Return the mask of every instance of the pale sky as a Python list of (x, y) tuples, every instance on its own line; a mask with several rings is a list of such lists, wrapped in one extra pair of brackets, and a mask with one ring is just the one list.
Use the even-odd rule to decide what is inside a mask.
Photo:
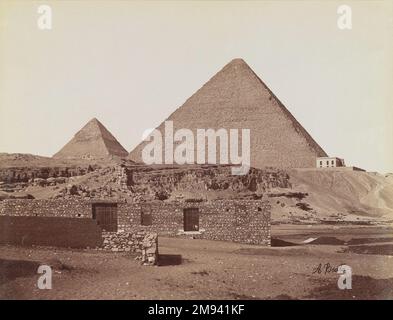
[[(227, 63), (234, 58), (243, 58), (328, 154), (344, 158), (348, 164), (383, 173), (393, 171), (393, 3), (389, 1), (240, 1), (199, 2), (71, 1), (0, 1), (0, 152), (36, 154), (50, 156), (56, 152), (91, 118), (96, 117), (105, 125), (129, 152), (140, 142), (143, 131), (158, 125)], [(39, 30), (37, 26), (37, 7), (42, 4), (49, 4), (52, 9), (53, 30)], [(337, 7), (343, 3), (352, 8), (352, 30), (340, 30), (337, 26)]]

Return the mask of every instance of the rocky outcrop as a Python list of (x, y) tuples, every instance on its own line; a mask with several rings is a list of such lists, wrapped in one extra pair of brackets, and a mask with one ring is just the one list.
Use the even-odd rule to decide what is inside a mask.
[(183, 166), (161, 167), (137, 166), (130, 166), (126, 168), (127, 180), (127, 185), (134, 195), (141, 195), (144, 199), (165, 200), (171, 197), (175, 194), (184, 193), (202, 194), (213, 193), (228, 192), (227, 196), (232, 197), (232, 196), (241, 197), (245, 194), (262, 194), (273, 188), (290, 188), (289, 176), (285, 171), (273, 168), (261, 169), (257, 169), (251, 168), (248, 174), (243, 176), (239, 176), (231, 175), (231, 166), (223, 166), (208, 165), (204, 166)]
[(97, 165), (85, 165), (81, 166), (57, 167), (14, 167), (0, 168), (0, 181), (7, 183), (30, 182), (38, 182), (42, 179), (54, 178), (55, 180), (50, 180), (49, 183), (56, 182), (56, 178), (57, 179), (63, 179), (67, 177), (79, 176), (84, 175), (97, 169)]
[[(0, 177), (5, 180), (0, 181), (0, 190), (8, 193), (21, 192), (27, 192), (35, 196), (34, 192), (37, 192), (37, 197), (43, 199), (56, 198), (70, 199), (76, 197), (88, 199), (92, 198), (103, 199), (128, 199), (136, 202), (154, 200), (178, 200), (199, 197), (205, 199), (207, 195), (209, 199), (220, 198), (237, 198), (250, 199), (265, 193), (273, 188), (290, 188), (289, 177), (286, 171), (270, 168), (264, 170), (251, 168), (248, 174), (243, 176), (232, 176), (230, 166), (203, 165), (189, 166), (150, 166), (130, 164), (114, 164), (103, 167), (97, 164), (82, 166), (26, 168), (21, 167), (11, 168), (0, 168)], [(43, 194), (42, 189), (47, 189)]]

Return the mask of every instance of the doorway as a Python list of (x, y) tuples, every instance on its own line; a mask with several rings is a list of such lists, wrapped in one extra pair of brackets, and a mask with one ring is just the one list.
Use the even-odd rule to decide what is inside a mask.
[(103, 231), (113, 232), (117, 232), (118, 227), (117, 214), (117, 204), (115, 203), (96, 203), (92, 205), (92, 213), (93, 217), (97, 222), (97, 224), (101, 227)]
[(184, 208), (183, 211), (184, 231), (199, 231), (199, 209), (197, 208)]

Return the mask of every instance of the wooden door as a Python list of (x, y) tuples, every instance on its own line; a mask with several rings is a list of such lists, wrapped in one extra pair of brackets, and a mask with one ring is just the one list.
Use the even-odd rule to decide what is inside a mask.
[(197, 208), (186, 208), (183, 210), (184, 220), (184, 231), (199, 231), (199, 209)]
[(110, 232), (116, 232), (117, 230), (117, 204), (109, 203), (96, 203), (98, 204), (93, 204), (93, 219), (95, 219), (96, 220), (98, 225), (102, 228), (102, 230)]

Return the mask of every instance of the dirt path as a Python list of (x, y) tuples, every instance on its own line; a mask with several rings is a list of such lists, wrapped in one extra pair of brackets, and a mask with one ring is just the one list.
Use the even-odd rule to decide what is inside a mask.
[[(155, 267), (142, 266), (131, 257), (124, 254), (105, 253), (92, 250), (75, 250), (40, 248), (19, 248), (8, 246), (0, 246), (0, 298), (11, 299), (267, 299), (286, 298), (295, 299), (338, 298), (352, 299), (363, 298), (393, 298), (393, 260), (391, 255), (375, 255), (346, 252), (344, 246), (317, 245), (271, 248), (237, 244), (226, 242), (186, 239), (160, 238), (159, 245), (163, 265)], [(337, 286), (337, 272), (326, 272), (330, 267), (334, 268), (341, 264), (349, 264), (353, 269), (353, 290), (340, 291)], [(53, 290), (39, 290), (36, 286), (37, 278), (36, 267), (44, 262), (54, 266), (53, 283)], [(319, 265), (322, 273), (315, 272)]]

